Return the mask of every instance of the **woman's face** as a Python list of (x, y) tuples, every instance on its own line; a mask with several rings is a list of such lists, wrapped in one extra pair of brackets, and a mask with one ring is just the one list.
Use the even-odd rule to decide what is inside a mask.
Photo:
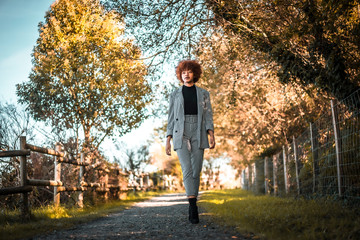
[(192, 84), (194, 79), (194, 74), (192, 70), (185, 70), (183, 71), (182, 72), (182, 79), (184, 82), (184, 84)]

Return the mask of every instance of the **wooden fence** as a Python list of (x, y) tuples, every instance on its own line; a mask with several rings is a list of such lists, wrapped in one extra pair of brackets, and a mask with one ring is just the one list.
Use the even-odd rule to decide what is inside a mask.
[[(0, 151), (0, 157), (20, 157), (20, 186), (4, 188), (0, 189), (0, 195), (5, 195), (21, 193), (21, 212), (24, 217), (28, 218), (30, 214), (28, 195), (33, 189), (34, 186), (54, 186), (54, 205), (60, 205), (60, 192), (78, 191), (80, 192), (78, 196), (77, 203), (80, 207), (83, 207), (83, 192), (92, 189), (96, 192), (103, 192), (106, 200), (108, 198), (110, 191), (116, 194), (120, 199), (128, 190), (143, 189), (149, 185), (149, 174), (142, 174), (139, 176), (135, 176), (140, 180), (138, 185), (130, 184), (129, 186), (128, 179), (129, 173), (125, 173), (118, 167), (104, 167), (98, 164), (90, 165), (84, 161), (84, 153), (81, 153), (80, 159), (71, 159), (64, 153), (61, 144), (56, 144), (55, 149), (49, 149), (32, 145), (26, 142), (26, 137), (22, 136), (20, 139), (20, 150), (4, 151)], [(54, 157), (54, 180), (27, 179), (27, 156), (29, 156), (31, 152), (36, 152), (49, 155)], [(61, 168), (62, 164), (71, 164), (79, 167), (79, 177), (77, 186), (66, 186), (61, 180)], [(87, 166), (87, 171), (96, 171), (100, 170), (106, 173), (101, 182), (86, 182), (83, 177)]]

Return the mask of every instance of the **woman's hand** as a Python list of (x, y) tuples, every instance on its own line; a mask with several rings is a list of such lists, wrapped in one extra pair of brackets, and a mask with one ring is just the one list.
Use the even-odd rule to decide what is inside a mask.
[(171, 156), (171, 146), (170, 139), (171, 141), (171, 136), (168, 136), (166, 141), (166, 145), (165, 150), (167, 155)]
[(208, 132), (210, 136), (209, 142), (210, 146), (210, 149), (214, 149), (215, 147), (215, 140), (214, 131), (210, 130), (208, 130)]

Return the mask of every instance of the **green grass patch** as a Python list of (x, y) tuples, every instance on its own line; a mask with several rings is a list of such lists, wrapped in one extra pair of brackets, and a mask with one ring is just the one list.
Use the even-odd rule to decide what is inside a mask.
[(120, 211), (130, 207), (137, 202), (146, 200), (153, 196), (154, 196), (166, 193), (167, 192), (143, 192), (129, 193), (126, 200), (121, 200), (111, 201), (93, 206), (86, 206), (82, 209), (77, 207), (70, 207), (70, 208), (63, 206), (56, 207), (51, 205), (35, 209), (31, 209), (31, 220), (26, 222), (23, 221), (20, 216), (20, 212), (16, 210), (10, 211), (3, 210), (0, 214), (0, 239), (8, 239), (6, 240), (16, 239), (29, 238), (38, 234), (42, 234), (56, 230), (70, 228), (77, 224), (84, 223), (107, 215), (111, 213)]
[(259, 237), (269, 239), (359, 239), (360, 233), (360, 208), (352, 209), (343, 206), (338, 202), (330, 200), (312, 200), (274, 197), (270, 196), (259, 196), (244, 190), (236, 189), (234, 190), (227, 190), (209, 191), (202, 194), (199, 205), (212, 215), (218, 223), (233, 227), (243, 234), (254, 234)]

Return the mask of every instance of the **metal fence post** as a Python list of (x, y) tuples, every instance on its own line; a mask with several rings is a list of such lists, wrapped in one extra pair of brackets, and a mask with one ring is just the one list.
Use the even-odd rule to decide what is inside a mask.
[(284, 177), (285, 189), (285, 193), (288, 194), (289, 190), (289, 180), (288, 178), (289, 174), (288, 176), (287, 162), (287, 158), (285, 146), (283, 144), (283, 156), (284, 172)]
[(248, 190), (252, 191), (252, 169), (251, 164), (247, 166), (248, 172)]
[(340, 130), (338, 124), (338, 114), (336, 106), (334, 106), (334, 104), (333, 100), (331, 100), (332, 120), (334, 130), (335, 144), (336, 155), (337, 175), (338, 193), (341, 198), (342, 196), (343, 191), (342, 182), (342, 178), (341, 180), (342, 175), (342, 171), (341, 166), (340, 166), (342, 162), (341, 147), (341, 139)]
[(245, 181), (246, 185), (246, 190), (250, 190), (250, 175), (251, 177), (249, 166), (246, 167), (245, 177), (246, 183)]
[(297, 142), (295, 136), (293, 136), (293, 145), (294, 153), (295, 169), (296, 180), (297, 190), (297, 194), (300, 195), (300, 189), (299, 172), (299, 164), (298, 155)]
[(246, 190), (250, 190), (250, 177), (251, 175), (250, 170), (248, 165), (246, 168), (246, 173), (245, 177), (246, 181)]
[(242, 170), (242, 171), (240, 180), (241, 188), (245, 190), (245, 169)]
[(265, 156), (264, 163), (264, 180), (265, 178), (264, 184), (265, 190), (265, 194), (269, 194), (270, 193), (269, 188), (269, 168), (268, 159), (270, 158), (266, 157)]
[[(55, 156), (54, 171), (54, 180), (57, 181), (61, 181), (61, 162), (58, 161), (60, 157), (59, 156)], [(56, 185), (54, 188), (54, 202), (55, 206), (59, 206), (60, 202), (60, 192), (58, 192), (58, 188)], [(61, 152), (61, 147), (60, 143), (56, 143), (55, 149), (57, 152)]]
[(252, 169), (253, 173), (252, 181), (253, 187), (253, 192), (257, 193), (258, 192), (257, 179), (257, 171), (256, 164), (255, 162), (251, 165), (253, 165)]
[(311, 148), (313, 160), (313, 192), (314, 194), (316, 190), (316, 186), (318, 171), (318, 162), (317, 149), (317, 144), (316, 133), (317, 131), (311, 122), (310, 123), (310, 134)]
[[(26, 156), (20, 156), (20, 183), (22, 187), (26, 186), (27, 184), (27, 161)], [(30, 213), (28, 199), (28, 194), (27, 192), (23, 192), (22, 195), (22, 204), (21, 213), (24, 218), (27, 219), (30, 217)], [(20, 150), (25, 150), (26, 148), (26, 138), (25, 136), (21, 136), (20, 139)]]
[(249, 164), (248, 167), (248, 189), (251, 191), (253, 191), (253, 175), (252, 164)]
[(278, 182), (277, 178), (278, 162), (278, 158), (276, 153), (274, 156), (273, 154), (273, 177), (274, 191), (274, 195), (277, 196), (278, 194)]

